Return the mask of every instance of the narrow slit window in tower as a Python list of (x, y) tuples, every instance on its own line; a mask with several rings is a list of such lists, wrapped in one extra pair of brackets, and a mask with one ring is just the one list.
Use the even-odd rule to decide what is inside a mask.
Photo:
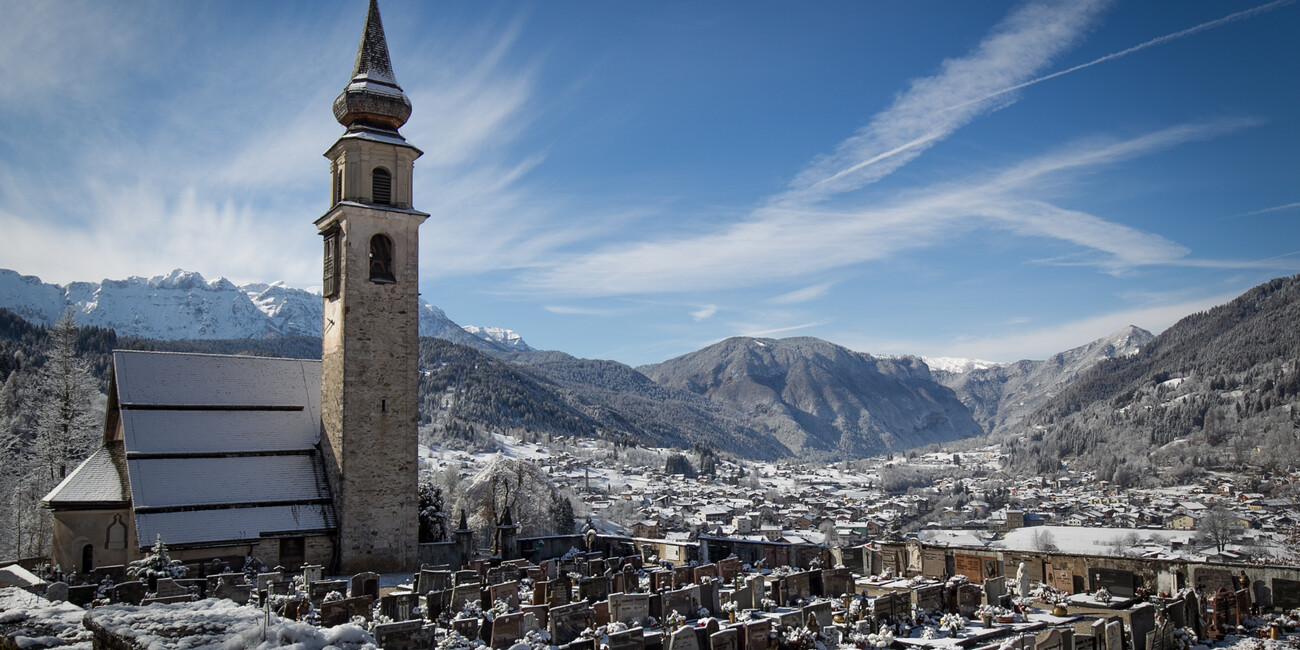
[(324, 248), (323, 263), (323, 280), (322, 293), (325, 298), (335, 297), (339, 291), (340, 268), (339, 259), (339, 230), (336, 228), (323, 233)]

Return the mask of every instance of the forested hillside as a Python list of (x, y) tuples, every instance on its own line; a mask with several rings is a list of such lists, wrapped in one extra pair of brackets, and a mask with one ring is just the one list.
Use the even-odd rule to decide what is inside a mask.
[(1268, 472), (1300, 463), (1300, 275), (1263, 283), (1229, 303), (1183, 319), (1148, 343), (1139, 354), (1103, 361), (1037, 411), (1004, 438), (1014, 468), (1042, 472), (1053, 472), (1063, 459), (1125, 486), (1158, 478), (1165, 481), (1182, 480), (1206, 467), (1249, 464)]

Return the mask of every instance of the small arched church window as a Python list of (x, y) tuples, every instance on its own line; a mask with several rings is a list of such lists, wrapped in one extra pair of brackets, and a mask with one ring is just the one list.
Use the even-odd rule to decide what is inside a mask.
[(393, 247), (392, 240), (384, 234), (376, 234), (370, 239), (370, 281), (380, 283), (395, 283), (393, 268), (392, 251)]
[(381, 167), (376, 167), (372, 172), (372, 191), (373, 203), (378, 204), (387, 205), (391, 203), (391, 196), (392, 178), (389, 171)]

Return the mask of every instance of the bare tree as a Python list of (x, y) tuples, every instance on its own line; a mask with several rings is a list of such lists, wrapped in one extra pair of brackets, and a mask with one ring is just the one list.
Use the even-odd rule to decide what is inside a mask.
[(1196, 522), (1197, 538), (1204, 543), (1213, 544), (1220, 553), (1224, 551), (1227, 544), (1231, 542), (1240, 526), (1239, 518), (1229, 510), (1221, 506), (1215, 506), (1206, 510)]
[(1058, 550), (1053, 533), (1049, 530), (1039, 528), (1031, 534), (1031, 543), (1035, 551), (1050, 552)]

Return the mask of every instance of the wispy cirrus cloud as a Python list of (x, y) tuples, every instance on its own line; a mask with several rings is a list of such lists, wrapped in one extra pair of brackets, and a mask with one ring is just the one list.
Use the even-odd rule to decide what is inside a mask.
[(772, 200), (773, 205), (804, 206), (862, 187), (888, 175), (975, 118), (1008, 103), (1014, 98), (995, 91), (1020, 83), (1042, 70), (1058, 55), (1073, 45), (1092, 23), (1106, 2), (1095, 1), (1026, 5), (1003, 20), (969, 55), (944, 61), (938, 74), (914, 81), (909, 89), (851, 138), (840, 143), (832, 153), (819, 157), (793, 179), (790, 189)]
[(715, 315), (719, 306), (712, 304), (702, 306), (698, 309), (691, 312), (691, 316), (696, 322), (705, 320)]
[(832, 287), (834, 283), (830, 282), (826, 282), (813, 285), (800, 289), (776, 296), (767, 300), (768, 303), (781, 305), (790, 304), (797, 304), (813, 300), (825, 294)]
[(1091, 264), (1111, 273), (1141, 265), (1184, 263), (1189, 250), (1160, 236), (1024, 195), (1043, 187), (1070, 183), (1073, 174), (1243, 127), (1248, 122), (1230, 121), (1203, 124), (1180, 125), (1124, 140), (1093, 140), (1074, 144), (1012, 166), (994, 175), (915, 189), (883, 205), (839, 210), (766, 206), (755, 210), (747, 220), (704, 236), (654, 241), (618, 246), (568, 259), (526, 277), (533, 286), (546, 290), (592, 296), (728, 288), (812, 274), (949, 241), (976, 228), (1001, 229), (1023, 237), (1049, 238), (1077, 246), (1079, 255), (1068, 260), (1043, 260), (1064, 264)]

